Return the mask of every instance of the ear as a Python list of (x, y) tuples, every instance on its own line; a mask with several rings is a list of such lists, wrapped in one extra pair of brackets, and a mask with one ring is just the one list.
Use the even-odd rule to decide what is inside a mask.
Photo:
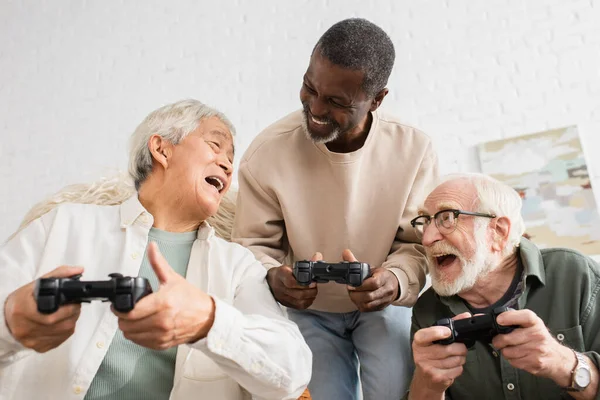
[(148, 147), (151, 154), (154, 160), (160, 164), (166, 169), (168, 168), (168, 161), (172, 154), (172, 144), (160, 136), (155, 134), (151, 136), (148, 142)]
[(491, 225), (492, 233), (493, 237), (492, 244), (492, 248), (494, 251), (501, 252), (505, 248), (507, 244), (511, 226), (511, 222), (509, 218), (505, 217), (498, 217)]
[(387, 95), (389, 91), (387, 88), (383, 88), (379, 93), (378, 92), (372, 101), (370, 109), (371, 113), (372, 112), (378, 109), (386, 95)]

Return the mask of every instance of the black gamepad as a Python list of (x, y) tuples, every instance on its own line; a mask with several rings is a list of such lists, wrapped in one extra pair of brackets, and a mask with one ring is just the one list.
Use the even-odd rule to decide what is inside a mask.
[(505, 307), (500, 307), (495, 309), (490, 313), (481, 315), (477, 315), (472, 317), (458, 320), (453, 320), (449, 318), (440, 319), (433, 325), (438, 326), (447, 326), (451, 331), (451, 336), (434, 342), (440, 344), (463, 343), (468, 347), (472, 347), (476, 341), (482, 341), (490, 344), (492, 338), (498, 334), (506, 334), (511, 332), (519, 326), (505, 326), (499, 325), (496, 321), (497, 316), (501, 313), (512, 309)]
[(109, 274), (110, 279), (105, 281), (80, 281), (81, 274), (68, 278), (41, 278), (37, 280), (34, 293), (37, 304), (37, 308), (40, 313), (49, 314), (56, 312), (62, 304), (89, 302), (95, 300), (110, 301), (118, 312), (130, 312), (139, 300), (153, 291), (147, 278), (137, 277), (123, 277), (120, 273)]
[(370, 267), (367, 263), (343, 261), (338, 263), (330, 263), (322, 261), (305, 261), (296, 261), (293, 270), (293, 274), (299, 285), (306, 286), (312, 282), (325, 283), (331, 281), (356, 287), (361, 286), (365, 279), (370, 276)]

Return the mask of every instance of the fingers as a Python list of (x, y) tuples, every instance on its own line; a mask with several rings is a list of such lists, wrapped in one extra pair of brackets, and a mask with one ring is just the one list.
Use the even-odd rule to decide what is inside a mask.
[(323, 260), (323, 256), (322, 255), (320, 252), (316, 252), (311, 259), (311, 261), (321, 261)]
[(496, 320), (498, 324), (505, 326), (516, 325), (525, 328), (533, 326), (540, 323), (541, 319), (532, 311), (527, 309), (521, 310), (512, 310), (504, 312), (498, 315)]
[(472, 314), (468, 312), (464, 312), (460, 314), (459, 314), (452, 318), (452, 320), (458, 320), (470, 318), (472, 317)]
[(176, 274), (163, 256), (160, 252), (156, 243), (154, 242), (150, 242), (147, 249), (147, 253), (149, 262), (161, 285), (167, 283), (170, 277)]
[(312, 288), (295, 289), (289, 289), (285, 291), (285, 294), (293, 299), (298, 300), (303, 300), (312, 299), (316, 298), (318, 291), (316, 287)]
[(160, 311), (163, 307), (163, 300), (160, 292), (156, 292), (148, 295), (139, 300), (135, 305), (134, 309), (128, 312), (123, 313), (115, 310), (114, 306), (111, 306), (111, 310), (118, 318), (131, 321), (138, 321), (148, 317)]
[(49, 272), (41, 276), (41, 278), (65, 278), (69, 277), (83, 273), (84, 269), (83, 267), (75, 266), (60, 266)]
[(77, 320), (80, 314), (81, 310), (81, 304), (66, 304), (59, 307), (57, 311), (51, 314), (42, 314), (38, 312), (36, 307), (36, 313), (31, 316), (30, 320), (35, 322), (41, 325), (50, 326), (56, 325), (63, 321), (73, 319)]
[(390, 303), (390, 299), (391, 293), (386, 287), (380, 287), (374, 290), (366, 290), (362, 291), (356, 290), (354, 291), (349, 289), (349, 295), (352, 301), (356, 304), (360, 311), (373, 311), (381, 305), (384, 307)]
[(364, 280), (362, 285), (356, 287), (348, 285), (347, 284), (347, 288), (349, 291), (356, 292), (370, 292), (374, 291), (378, 289), (382, 286), (380, 281), (376, 278), (374, 277), (370, 277)]
[(296, 309), (300, 309), (300, 310), (309, 308), (312, 304), (316, 298), (311, 298), (302, 300), (298, 300), (284, 294), (278, 297), (278, 301), (284, 306)]
[(379, 299), (364, 303), (364, 302), (359, 304), (361, 305), (357, 305), (359, 311), (364, 312), (380, 311), (382, 310), (389, 305), (389, 301), (383, 298), (379, 298)]
[[(348, 291), (374, 291), (385, 285), (386, 272), (389, 272), (387, 269), (379, 267), (372, 269), (371, 275), (363, 281), (362, 285), (355, 287), (348, 285)], [(395, 276), (392, 277), (396, 280)], [(393, 275), (393, 273), (389, 273)]]
[(415, 345), (420, 346), (428, 346), (432, 345), (434, 341), (441, 340), (447, 338), (451, 336), (451, 332), (449, 328), (444, 326), (432, 326), (432, 327), (421, 329), (415, 333), (413, 341)]
[[(317, 285), (315, 281), (306, 286), (299, 285), (296, 279), (293, 274), (293, 271), (291, 267), (286, 265), (282, 265), (277, 272), (277, 277), (284, 286), (288, 289), (294, 289), (303, 290), (316, 288)], [(319, 252), (315, 254), (320, 254)]]
[(131, 341), (141, 346), (155, 350), (165, 350), (177, 344), (173, 341), (177, 338), (172, 333), (158, 335), (155, 333), (150, 331), (142, 332), (135, 332), (135, 333), (123, 331), (123, 334), (126, 339)]
[(447, 357), (443, 359), (439, 360), (439, 367), (443, 369), (450, 370), (454, 369), (455, 368), (460, 367), (466, 363), (466, 358), (465, 356), (461, 354), (462, 355), (455, 355)]
[(118, 323), (120, 330), (127, 334), (132, 335), (147, 332), (153, 333), (162, 332), (171, 332), (174, 328), (173, 323), (173, 318), (169, 317), (166, 313), (159, 312), (138, 320), (128, 320), (120, 317)]
[(355, 262), (358, 261), (351, 251), (349, 249), (345, 249), (342, 253), (342, 259), (345, 261), (351, 262)]

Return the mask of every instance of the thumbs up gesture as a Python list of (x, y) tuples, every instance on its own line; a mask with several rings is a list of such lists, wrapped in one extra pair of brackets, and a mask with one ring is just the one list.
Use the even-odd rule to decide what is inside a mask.
[(113, 313), (118, 317), (119, 328), (123, 331), (124, 337), (141, 346), (157, 350), (163, 350), (182, 344), (195, 342), (205, 337), (208, 333), (214, 321), (215, 305), (214, 300), (206, 293), (194, 286), (172, 269), (160, 252), (156, 244), (152, 241), (148, 246), (147, 253), (149, 261), (159, 281), (159, 290), (145, 297), (138, 302), (133, 310), (127, 313), (120, 313), (113, 309)]

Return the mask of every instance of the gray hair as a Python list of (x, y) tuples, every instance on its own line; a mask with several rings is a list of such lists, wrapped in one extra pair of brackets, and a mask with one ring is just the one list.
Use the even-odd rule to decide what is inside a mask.
[(132, 135), (130, 139), (129, 172), (137, 191), (141, 184), (145, 181), (152, 171), (153, 161), (151, 153), (148, 147), (148, 142), (151, 136), (156, 134), (173, 144), (176, 145), (197, 128), (200, 120), (214, 116), (221, 120), (235, 136), (235, 128), (228, 118), (221, 112), (204, 104), (198, 100), (188, 99), (164, 106), (152, 112), (141, 122)]
[(314, 48), (313, 52), (318, 49), (319, 53), (332, 63), (351, 70), (358, 70), (364, 72), (363, 89), (367, 95), (374, 96), (385, 88), (393, 67), (395, 59), (395, 49), (390, 37), (379, 27), (366, 19), (356, 18), (350, 18), (339, 22), (330, 27), (320, 38)]
[(521, 214), (522, 206), (522, 200), (518, 192), (508, 185), (488, 175), (477, 173), (462, 173), (447, 175), (441, 178), (441, 183), (461, 180), (465, 180), (473, 184), (476, 190), (477, 196), (477, 208), (472, 211), (507, 217), (511, 222), (511, 226), (508, 238), (508, 246), (504, 249), (503, 256), (511, 254), (519, 244), (521, 238), (525, 231), (525, 223)]
[[(152, 169), (152, 158), (147, 145), (149, 139), (153, 134), (157, 134), (174, 144), (178, 143), (197, 127), (201, 119), (213, 116), (218, 118), (230, 129), (231, 133), (235, 135), (234, 127), (224, 114), (196, 100), (184, 100), (160, 108), (150, 113), (134, 132), (130, 140), (130, 155), (129, 174), (119, 173), (114, 176), (104, 177), (97, 181), (89, 184), (78, 184), (67, 186), (56, 193), (36, 204), (28, 211), (16, 232), (6, 240), (9, 241), (34, 220), (39, 218), (59, 205), (65, 203), (93, 204), (98, 205), (118, 205), (135, 194), (141, 184), (148, 176)], [(229, 241), (235, 206), (236, 194), (230, 191), (223, 199), (216, 215), (209, 218), (208, 222), (215, 228), (217, 235)]]

